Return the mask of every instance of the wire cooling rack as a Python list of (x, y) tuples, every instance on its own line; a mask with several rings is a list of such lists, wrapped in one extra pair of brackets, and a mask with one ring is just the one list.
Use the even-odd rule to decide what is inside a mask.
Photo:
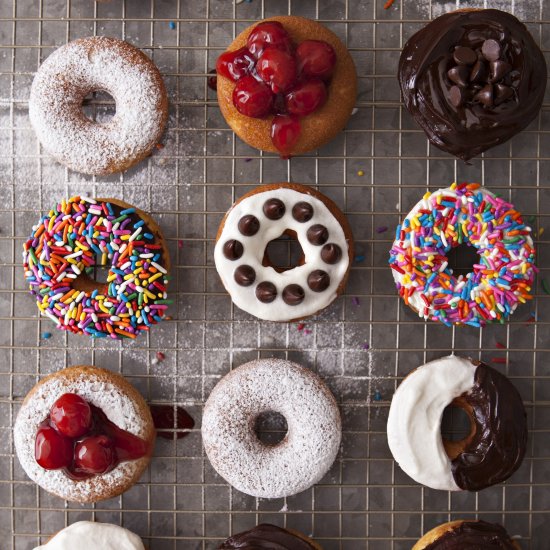
[[(225, 537), (265, 521), (297, 529), (316, 538), (325, 549), (408, 549), (427, 529), (450, 519), (475, 517), (503, 523), (525, 548), (547, 550), (550, 538), (550, 362), (550, 297), (543, 291), (542, 279), (550, 280), (550, 116), (548, 99), (539, 118), (520, 136), (467, 165), (432, 148), (401, 106), (395, 72), (403, 41), (430, 18), (458, 7), (495, 7), (512, 11), (526, 22), (548, 57), (550, 6), (544, 0), (455, 2), (398, 0), (386, 11), (381, 0), (254, 0), (236, 5), (230, 0), (113, 0), (107, 4), (84, 0), (0, 0), (0, 546), (2, 550), (31, 549), (68, 524), (83, 519), (114, 522), (140, 533), (149, 549), (214, 549)], [(174, 264), (171, 296), (175, 301), (169, 319), (135, 342), (97, 342), (56, 331), (48, 320), (38, 319), (36, 305), (26, 291), (21, 266), (22, 243), (41, 212), (50, 209), (59, 198), (79, 193), (121, 198), (153, 213), (168, 239)], [(533, 302), (519, 309), (509, 323), (484, 329), (450, 328), (421, 321), (397, 299), (387, 262), (394, 226), (426, 190), (443, 187), (456, 180), (479, 181), (513, 201), (536, 228), (540, 273)], [(44, 492), (26, 478), (14, 454), (11, 429), (21, 401), (40, 376), (74, 364), (93, 364), (124, 373), (152, 403), (178, 403), (196, 419), (196, 428), (183, 440), (159, 440), (151, 468), (138, 484), (120, 498), (90, 506), (70, 505)], [(226, 126), (206, 79), (218, 55), (238, 32), (253, 21), (275, 14), (296, 14), (320, 20), (345, 40), (358, 66), (360, 89), (357, 108), (345, 131), (320, 151), (288, 162), (246, 147)], [(386, 442), (385, 425), (391, 394), (401, 378), (414, 367), (452, 351), (490, 361), (495, 357), (506, 361), (496, 365), (511, 377), (527, 403), (530, 429), (529, 451), (521, 468), (508, 483), (475, 494), (438, 492), (416, 485), (394, 464)], [(219, 220), (235, 199), (259, 183), (288, 180), (317, 186), (345, 210), (355, 233), (357, 253), (346, 294), (319, 317), (302, 325), (260, 322), (233, 307), (213, 267), (213, 244)], [(271, 355), (299, 361), (318, 372), (328, 383), (340, 403), (344, 427), (342, 450), (330, 473), (315, 487), (291, 498), (270, 501), (251, 498), (231, 489), (212, 469), (201, 448), (200, 421), (203, 403), (222, 374), (248, 360)], [(170, 119), (162, 150), (127, 173), (105, 178), (87, 177), (67, 170), (43, 153), (31, 129), (27, 113), (30, 84), (40, 61), (68, 40), (95, 34), (124, 38), (149, 53), (164, 74), (171, 101)], [(109, 97), (92, 97), (85, 111), (100, 120), (114, 111)]]

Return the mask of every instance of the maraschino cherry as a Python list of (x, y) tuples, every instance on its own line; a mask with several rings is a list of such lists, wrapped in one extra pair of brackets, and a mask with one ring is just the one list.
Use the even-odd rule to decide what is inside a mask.
[(111, 470), (116, 460), (113, 442), (110, 438), (104, 435), (86, 437), (76, 444), (74, 451), (74, 468), (77, 473), (94, 474), (100, 474)]
[(54, 470), (69, 467), (73, 459), (73, 443), (72, 439), (65, 437), (57, 432), (55, 429), (48, 425), (43, 425), (38, 430), (35, 441), (35, 458), (38, 464), (43, 468), (49, 470)]
[(92, 413), (89, 404), (78, 395), (72, 393), (68, 393), (63, 395), (55, 402), (50, 411), (50, 422), (53, 428), (63, 435), (70, 438), (76, 438), (81, 436), (88, 432), (92, 421)]
[(217, 73), (237, 83), (233, 92), (233, 105), (243, 115), (254, 118), (263, 118), (270, 115), (275, 115), (272, 121), (271, 136), (274, 145), (284, 158), (288, 158), (299, 140), (301, 132), (300, 118), (314, 113), (326, 102), (328, 91), (327, 87), (336, 65), (336, 55), (331, 45), (325, 42), (316, 40), (308, 40), (300, 43), (295, 50), (290, 36), (281, 23), (274, 21), (266, 21), (256, 26), (247, 38), (247, 46), (235, 51), (222, 53), (217, 62)]

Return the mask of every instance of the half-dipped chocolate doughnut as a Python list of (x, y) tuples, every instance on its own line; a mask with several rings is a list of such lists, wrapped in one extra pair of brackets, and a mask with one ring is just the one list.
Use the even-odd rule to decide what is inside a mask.
[(519, 544), (511, 538), (501, 525), (480, 520), (455, 520), (440, 525), (430, 530), (413, 546), (412, 550), (464, 550), (468, 549), (501, 550), (521, 550)]
[(219, 546), (219, 550), (260, 550), (264, 549), (269, 550), (322, 550), (320, 545), (305, 535), (297, 531), (280, 527), (273, 525), (264, 523), (256, 526), (246, 531), (233, 535), (225, 541)]
[[(353, 256), (353, 244), (351, 230), (345, 216), (330, 199), (309, 187), (297, 184), (281, 183), (260, 186), (238, 200), (226, 214), (219, 228), (214, 253), (216, 268), (225, 287), (236, 305), (245, 311), (261, 319), (273, 321), (286, 321), (302, 319), (315, 314), (328, 306), (343, 291)], [(288, 235), (297, 239), (303, 250), (303, 256), (294, 268), (283, 270), (273, 265), (266, 253), (267, 244), (283, 235)]]
[[(110, 37), (89, 37), (73, 41), (57, 49), (43, 62), (34, 78), (29, 99), (29, 114), (32, 125), (43, 148), (59, 162), (78, 172), (97, 175), (123, 171), (148, 156), (160, 140), (168, 118), (168, 100), (161, 74), (153, 62), (140, 50), (126, 42)], [(92, 121), (86, 117), (82, 110), (83, 101), (88, 94), (96, 91), (104, 91), (112, 96), (116, 104), (116, 114), (108, 121), (101, 123)]]
[(251, 146), (265, 151), (276, 152), (285, 158), (319, 148), (332, 139), (342, 130), (353, 110), (357, 93), (357, 74), (352, 57), (340, 39), (332, 32), (318, 22), (295, 16), (277, 16), (255, 24), (242, 31), (217, 61), (217, 85), (218, 101), (224, 118), (239, 137)]
[[(411, 372), (398, 387), (392, 399), (387, 426), (388, 443), (394, 458), (405, 472), (417, 482), (435, 489), (456, 491), (461, 490), (477, 491), (508, 479), (521, 465), (526, 449), (528, 433), (525, 408), (518, 392), (508, 378), (484, 363), (451, 355), (428, 363)], [(441, 433), (441, 423), (444, 410), (447, 406), (454, 406), (464, 409), (470, 420), (470, 433), (460, 441), (444, 440)]]
[(514, 15), (494, 9), (479, 10), (459, 10), (442, 15), (413, 35), (405, 45), (399, 61), (398, 77), (405, 106), (433, 145), (466, 161), (506, 141), (525, 128), (539, 113), (545, 93), (547, 74), (545, 58), (526, 27)]
[[(202, 424), (202, 436), (206, 453), (213, 467), (227, 482), (240, 491), (256, 497), (267, 498), (278, 498), (293, 495), (307, 489), (319, 481), (327, 472), (337, 456), (341, 438), (341, 417), (336, 400), (324, 382), (313, 372), (295, 363), (280, 359), (260, 359), (245, 364), (231, 371), (215, 386), (205, 405)], [(255, 433), (254, 425), (260, 415), (271, 412), (279, 413), (286, 419), (288, 430), (283, 440), (275, 445), (263, 443)]]

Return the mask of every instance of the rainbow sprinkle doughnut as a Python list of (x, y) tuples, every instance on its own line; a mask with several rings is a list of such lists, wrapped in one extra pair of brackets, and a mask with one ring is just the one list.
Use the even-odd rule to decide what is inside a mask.
[[(112, 199), (92, 199), (78, 196), (63, 201), (41, 219), (24, 245), (24, 269), (31, 293), (35, 296), (41, 313), (54, 321), (60, 329), (97, 338), (134, 338), (142, 331), (161, 320), (169, 303), (166, 291), (169, 267), (169, 256), (159, 227), (147, 214), (121, 201)], [(102, 266), (110, 265), (106, 283), (98, 283), (92, 278), (95, 265)]]
[[(512, 205), (475, 183), (453, 183), (450, 188), (426, 193), (396, 230), (396, 238), (390, 252), (390, 264), (399, 294), (410, 307), (417, 311), (421, 318), (441, 321), (447, 325), (464, 324), (479, 327), (494, 321), (504, 322), (519, 304), (531, 298), (530, 293), (536, 270), (534, 264), (535, 252), (530, 228), (524, 224), (521, 215)], [(463, 243), (474, 246), (479, 254), (479, 263), (474, 264), (473, 271), (465, 276), (456, 277), (448, 266), (447, 252)]]

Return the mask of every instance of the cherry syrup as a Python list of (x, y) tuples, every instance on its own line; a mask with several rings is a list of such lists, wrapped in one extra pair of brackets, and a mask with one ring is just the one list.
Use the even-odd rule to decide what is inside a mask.
[(180, 407), (175, 407), (171, 405), (152, 405), (150, 408), (154, 423), (158, 436), (167, 439), (173, 439), (174, 435), (178, 440), (188, 435), (195, 424), (194, 419), (188, 414), (186, 410)]

